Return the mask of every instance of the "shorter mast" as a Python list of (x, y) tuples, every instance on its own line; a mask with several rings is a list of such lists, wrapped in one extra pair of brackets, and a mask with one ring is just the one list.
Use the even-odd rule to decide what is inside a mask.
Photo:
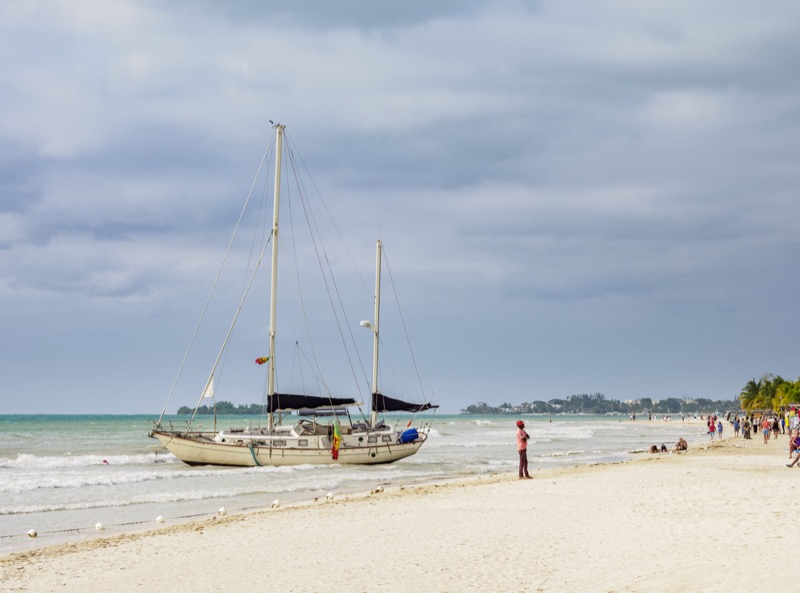
[[(280, 195), (281, 165), (283, 133), (285, 126), (279, 123), (274, 125), (276, 133), (276, 154), (274, 178), (274, 206), (272, 236), (271, 286), (269, 332), (268, 386), (267, 392), (268, 398), (274, 396), (276, 391), (275, 382), (275, 338), (277, 315), (277, 276), (278, 254), (278, 235)], [(271, 433), (274, 427), (274, 418), (272, 410), (268, 408), (268, 428)]]
[(375, 300), (374, 321), (373, 330), (374, 334), (373, 355), (372, 400), (371, 426), (374, 428), (377, 423), (377, 417), (376, 400), (378, 392), (378, 366), (379, 344), (380, 304), (381, 271), (382, 251), (382, 243), (378, 239), (376, 251), (376, 271)]

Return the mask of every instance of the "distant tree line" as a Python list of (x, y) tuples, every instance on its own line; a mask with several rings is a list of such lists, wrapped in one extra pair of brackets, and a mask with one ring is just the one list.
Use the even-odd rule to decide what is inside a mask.
[(525, 402), (515, 405), (504, 403), (498, 406), (492, 406), (483, 402), (471, 405), (461, 410), (462, 414), (518, 414), (522, 413), (545, 414), (610, 414), (617, 413), (627, 415), (635, 413), (682, 414), (736, 411), (739, 407), (739, 400), (714, 400), (703, 398), (686, 399), (676, 398), (667, 398), (655, 401), (651, 398), (642, 398), (627, 402), (607, 398), (601, 393), (571, 395), (564, 399), (557, 398), (546, 401)]
[[(235, 405), (232, 403), (224, 400), (216, 403), (216, 413), (220, 415), (256, 415), (261, 414), (264, 408), (263, 404)], [(197, 408), (197, 415), (212, 415), (214, 412), (214, 406), (202, 405)], [(194, 412), (194, 408), (183, 406), (177, 410), (177, 415), (190, 415)]]
[(755, 378), (747, 382), (740, 394), (739, 399), (741, 407), (745, 411), (762, 410), (771, 410), (778, 411), (783, 406), (794, 404), (800, 404), (800, 381), (788, 381), (779, 376), (767, 373), (757, 380)]

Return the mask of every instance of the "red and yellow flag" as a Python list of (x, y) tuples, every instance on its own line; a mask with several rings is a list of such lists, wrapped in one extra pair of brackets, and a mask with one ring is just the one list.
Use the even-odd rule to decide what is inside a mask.
[(259, 365), (262, 365), (269, 361), (269, 357), (260, 357), (256, 359), (255, 358), (255, 363)]
[(341, 436), (340, 431), (339, 424), (338, 420), (336, 420), (333, 427), (332, 448), (332, 457), (334, 460), (338, 460), (339, 447), (341, 442)]

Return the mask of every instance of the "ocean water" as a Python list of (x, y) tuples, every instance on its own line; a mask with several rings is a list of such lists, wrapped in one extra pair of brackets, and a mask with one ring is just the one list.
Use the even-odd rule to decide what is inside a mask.
[[(167, 525), (192, 518), (213, 516), (222, 506), (230, 513), (269, 507), (276, 498), (283, 503), (351, 492), (365, 492), (379, 485), (406, 484), (504, 472), (515, 474), (518, 461), (515, 438), (515, 416), (427, 415), (430, 439), (415, 456), (384, 466), (316, 466), (235, 468), (191, 467), (180, 462), (147, 436), (155, 417), (146, 415), (0, 415), (0, 555), (97, 536), (96, 525), (102, 522), (104, 535), (156, 527), (159, 515)], [(672, 446), (682, 436), (692, 445), (706, 440), (704, 423), (639, 419), (632, 421), (622, 416), (524, 416), (530, 437), (529, 458), (531, 472), (548, 467), (622, 461), (654, 444)], [(258, 424), (258, 417), (237, 416), (218, 419), (218, 428)], [(32, 528), (39, 534), (35, 539), (26, 535)], [(179, 426), (185, 419), (169, 418)]]

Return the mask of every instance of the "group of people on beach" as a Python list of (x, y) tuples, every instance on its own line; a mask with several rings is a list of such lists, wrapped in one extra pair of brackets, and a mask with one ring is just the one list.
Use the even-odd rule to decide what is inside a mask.
[[(732, 420), (734, 436), (738, 438), (740, 431), (744, 439), (751, 439), (751, 430), (760, 430), (765, 445), (772, 439), (778, 439), (780, 435), (789, 433), (788, 455), (790, 460), (786, 467), (794, 467), (800, 460), (800, 409), (793, 408), (781, 413), (766, 413), (746, 414), (740, 419), (738, 413)], [(712, 419), (708, 420), (708, 432), (712, 434)], [(721, 429), (717, 432), (721, 437)]]
[[(788, 451), (790, 460), (786, 467), (793, 467), (800, 462), (800, 409), (794, 409), (784, 414), (769, 415), (763, 414), (758, 417), (748, 414), (740, 418), (738, 414), (731, 418), (731, 412), (726, 415), (725, 420), (732, 423), (735, 437), (739, 437), (740, 432), (745, 439), (750, 439), (751, 430), (760, 429), (762, 433), (765, 445), (772, 438), (777, 439), (780, 434), (785, 434), (788, 426), (790, 439)], [(527, 448), (530, 436), (525, 429), (525, 423), (519, 419), (516, 423), (517, 430), (516, 436), (519, 459), (518, 479), (531, 479), (528, 469)], [(715, 415), (710, 415), (707, 419), (707, 433), (713, 441), (715, 436), (721, 440), (724, 428), (722, 420)], [(650, 446), (649, 453), (686, 451), (688, 447), (687, 441), (681, 437), (672, 450), (668, 449), (665, 444)]]
[(744, 416), (741, 420), (737, 414), (733, 421), (734, 435), (738, 437), (741, 429), (742, 438), (751, 439), (751, 430), (760, 430), (765, 444), (772, 438), (777, 438), (781, 434), (786, 434), (787, 425), (790, 431), (800, 423), (800, 418), (797, 414), (785, 415), (776, 415), (768, 416), (764, 414), (759, 417), (748, 415)]
[(722, 421), (715, 415), (713, 415), (708, 417), (707, 422), (707, 432), (710, 436), (710, 438), (712, 441), (716, 433), (718, 439), (722, 439), (723, 427)]
[[(516, 434), (517, 448), (519, 456), (519, 460), (518, 479), (531, 479), (528, 468), (527, 450), (528, 442), (531, 436), (526, 432), (524, 423), (521, 419), (516, 422), (517, 431)], [(686, 440), (681, 437), (672, 450), (676, 452), (688, 450), (688, 444)], [(669, 451), (663, 443), (660, 449), (654, 444), (650, 449), (650, 453), (665, 452)]]
[[(688, 450), (688, 444), (686, 440), (682, 437), (681, 437), (671, 451), (678, 452), (684, 451)], [(656, 445), (652, 445), (649, 450), (650, 453), (666, 453), (670, 451), (663, 442), (660, 447), (660, 448)]]

